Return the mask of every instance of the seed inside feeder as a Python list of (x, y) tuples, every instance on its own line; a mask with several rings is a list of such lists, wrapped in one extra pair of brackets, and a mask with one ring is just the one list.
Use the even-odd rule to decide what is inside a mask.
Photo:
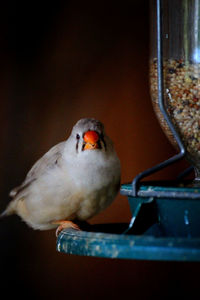
[[(164, 95), (164, 100), (165, 106), (169, 115), (181, 137), (186, 149), (188, 160), (200, 170), (200, 64), (195, 64), (187, 62), (183, 60), (168, 59), (163, 61)], [(173, 145), (177, 147), (176, 142), (173, 137), (173, 136), (160, 111), (158, 103), (158, 96), (157, 92), (158, 88), (157, 83), (157, 58), (150, 61), (150, 81), (151, 95), (154, 109), (164, 131)]]

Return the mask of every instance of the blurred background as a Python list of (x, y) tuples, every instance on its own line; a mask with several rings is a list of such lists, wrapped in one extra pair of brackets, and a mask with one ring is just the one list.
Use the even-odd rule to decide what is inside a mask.
[[(65, 1), (59, 0), (47, 3), (32, 0), (25, 2), (7, 2), (1, 5), (0, 16), (1, 67), (0, 71), (1, 85), (0, 120), (1, 170), (0, 168), (1, 196), (0, 209), (3, 210), (9, 201), (9, 190), (20, 184), (33, 163), (51, 147), (69, 136), (72, 127), (81, 117), (95, 117), (104, 123), (107, 133), (113, 139), (122, 167), (122, 183), (130, 182), (136, 174), (172, 156), (175, 152), (160, 128), (152, 108), (148, 83), (149, 37), (149, 2), (144, 0), (138, 1), (127, 0), (122, 2), (111, 1)], [(29, 228), (16, 215), (0, 220), (0, 230), (1, 244), (0, 249), (1, 293), (6, 292), (4, 299), (8, 299), (13, 293), (23, 299), (31, 296), (35, 299), (69, 299), (128, 299), (169, 299), (173, 295), (188, 295), (190, 300), (198, 291), (198, 263), (187, 263), (116, 260), (72, 256), (56, 252), (56, 239), (54, 231), (35, 231)], [(115, 201), (107, 210), (90, 220), (91, 223), (128, 222), (131, 217), (126, 197), (118, 195)], [(149, 179), (173, 179), (188, 163), (182, 162), (154, 175)]]

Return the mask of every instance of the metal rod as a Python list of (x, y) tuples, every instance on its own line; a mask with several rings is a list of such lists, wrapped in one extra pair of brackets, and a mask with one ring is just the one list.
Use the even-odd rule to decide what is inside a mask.
[(138, 215), (142, 206), (142, 201), (138, 203), (133, 214), (130, 222), (128, 228), (121, 234), (127, 234), (133, 226)]
[(192, 166), (189, 167), (180, 173), (176, 178), (176, 180), (177, 182), (183, 180), (183, 179), (194, 171), (194, 167)]
[(137, 195), (138, 186), (139, 182), (142, 178), (146, 177), (162, 169), (178, 161), (184, 157), (186, 152), (183, 144), (178, 133), (177, 132), (172, 122), (169, 117), (164, 104), (163, 81), (163, 61), (162, 28), (162, 15), (161, 0), (157, 0), (157, 57), (158, 87), (158, 102), (160, 110), (164, 117), (166, 122), (170, 129), (179, 147), (179, 153), (163, 162), (160, 163), (155, 166), (144, 171), (140, 173), (136, 176), (132, 182), (132, 196), (136, 197)]

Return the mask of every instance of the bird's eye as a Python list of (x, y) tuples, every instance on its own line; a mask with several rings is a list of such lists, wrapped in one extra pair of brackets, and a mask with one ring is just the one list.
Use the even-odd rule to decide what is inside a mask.
[(79, 138), (80, 140), (80, 135), (78, 133), (76, 136), (77, 141)]

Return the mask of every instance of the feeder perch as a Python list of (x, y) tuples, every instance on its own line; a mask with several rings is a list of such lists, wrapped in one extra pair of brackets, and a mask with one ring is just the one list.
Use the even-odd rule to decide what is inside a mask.
[[(121, 186), (121, 194), (127, 196), (132, 214), (132, 218), (129, 224), (107, 224), (91, 225), (85, 224), (83, 231), (63, 230), (57, 241), (57, 250), (66, 253), (80, 255), (114, 258), (189, 261), (200, 261), (200, 0), (187, 0), (183, 1), (175, 0), (152, 0), (151, 5), (151, 42), (150, 79), (151, 96), (155, 112), (165, 133), (177, 151), (176, 155), (157, 165), (137, 175), (132, 182)], [(146, 177), (184, 158), (191, 164), (191, 169), (184, 171), (175, 181), (159, 181), (155, 182), (141, 181)], [(193, 169), (195, 170), (195, 178), (192, 182), (184, 181), (184, 176)]]

